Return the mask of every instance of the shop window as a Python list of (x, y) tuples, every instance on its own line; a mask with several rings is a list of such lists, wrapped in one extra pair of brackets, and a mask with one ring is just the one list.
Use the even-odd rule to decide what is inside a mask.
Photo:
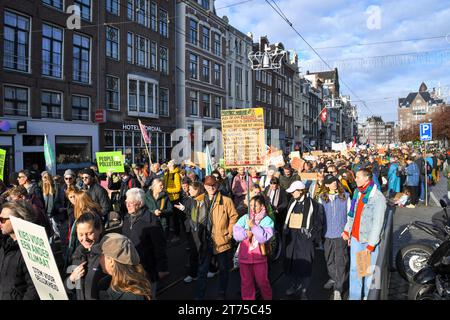
[(89, 166), (92, 162), (92, 137), (68, 136), (56, 136), (55, 139), (56, 150), (55, 154), (56, 156), (57, 170), (58, 174), (67, 169), (81, 169)]

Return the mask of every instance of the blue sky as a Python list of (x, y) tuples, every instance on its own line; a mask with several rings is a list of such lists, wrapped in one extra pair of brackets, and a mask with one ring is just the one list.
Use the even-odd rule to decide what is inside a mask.
[[(450, 82), (450, 0), (347, 1), (339, 0), (274, 0), (294, 26), (329, 65), (338, 67), (341, 83), (341, 94), (349, 94), (358, 108), (360, 120), (373, 114), (382, 116), (385, 121), (397, 121), (397, 100), (410, 92), (417, 91), (422, 81), (431, 89), (441, 84), (445, 98), (449, 102)], [(240, 0), (215, 0), (218, 16), (228, 16), (230, 23), (244, 33), (252, 32), (255, 40), (266, 34), (271, 43), (282, 42), (286, 49), (292, 49), (299, 53), (301, 72), (318, 71), (323, 66), (317, 56), (274, 10), (263, 0), (252, 0), (239, 5), (222, 8), (242, 1)], [(390, 41), (390, 43), (371, 45), (357, 45), (370, 43)], [(356, 98), (343, 83), (345, 83), (360, 99)], [(366, 101), (367, 109), (359, 100)]]

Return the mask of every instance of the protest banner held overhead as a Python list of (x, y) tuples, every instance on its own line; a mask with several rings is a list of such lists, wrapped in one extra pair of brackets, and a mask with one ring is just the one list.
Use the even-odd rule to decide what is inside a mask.
[(59, 273), (55, 259), (46, 234), (45, 228), (36, 224), (11, 216), (10, 218), (12, 226), (24, 260), (36, 289), (41, 300), (68, 300), (62, 280)]
[(240, 109), (222, 110), (221, 117), (223, 139), (225, 166), (228, 168), (238, 167), (259, 166), (265, 165), (264, 160), (265, 152), (264, 129), (264, 110), (261, 108), (250, 108), (248, 109)]
[(119, 151), (114, 152), (96, 152), (96, 156), (99, 173), (105, 173), (109, 172), (116, 173), (124, 173), (124, 162), (122, 153)]

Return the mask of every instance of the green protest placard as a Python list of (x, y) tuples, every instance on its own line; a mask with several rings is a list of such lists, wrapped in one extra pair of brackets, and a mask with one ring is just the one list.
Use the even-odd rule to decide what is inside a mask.
[(122, 154), (119, 150), (115, 152), (96, 152), (96, 156), (99, 173), (105, 173), (109, 172), (116, 173), (124, 173), (124, 159)]
[(6, 154), (6, 150), (0, 149), (0, 178), (3, 182), (4, 178), (4, 170)]
[(36, 224), (11, 216), (9, 217), (24, 260), (37, 292), (41, 300), (68, 300), (66, 293), (56, 262), (46, 234), (45, 228)]

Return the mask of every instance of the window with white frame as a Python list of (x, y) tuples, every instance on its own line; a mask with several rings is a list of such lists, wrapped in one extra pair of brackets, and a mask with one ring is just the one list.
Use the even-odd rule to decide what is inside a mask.
[(53, 7), (59, 10), (63, 10), (63, 0), (42, 0), (43, 4)]
[(159, 115), (164, 116), (169, 116), (169, 90), (166, 88), (160, 88), (159, 93)]
[(134, 37), (133, 33), (129, 32), (127, 34), (127, 61), (132, 64), (134, 63)]
[(159, 50), (160, 56), (160, 70), (162, 74), (167, 75), (168, 75), (168, 49), (164, 47), (160, 46)]
[(222, 54), (222, 48), (221, 35), (218, 33), (214, 32), (214, 52), (216, 55), (221, 56)]
[(203, 94), (202, 100), (203, 104), (203, 117), (207, 117), (210, 118), (211, 116), (211, 104), (210, 95), (208, 94)]
[(63, 31), (61, 28), (55, 27), (51, 25), (43, 24), (42, 29), (42, 74), (46, 76), (54, 77), (58, 78), (62, 78), (62, 67), (63, 45)]
[(88, 21), (91, 21), (91, 0), (74, 0), (74, 5), (77, 5), (80, 9), (81, 18)]
[(115, 15), (119, 15), (119, 1), (121, 0), (106, 0), (106, 11), (110, 13)]
[(29, 102), (29, 97), (28, 88), (20, 87), (9, 85), (4, 85), (4, 90), (3, 95), (4, 99), (3, 104), (3, 114), (13, 116), (28, 116)]
[(221, 116), (222, 102), (222, 98), (216, 96), (214, 99), (215, 114), (215, 118), (220, 118)]
[(240, 100), (242, 100), (243, 96), (242, 93), (242, 69), (238, 67), (235, 67), (235, 74), (236, 92), (236, 98)]
[(189, 72), (190, 78), (195, 79), (197, 79), (198, 69), (198, 56), (194, 54), (191, 53), (190, 55), (189, 66)]
[(228, 91), (230, 98), (232, 95), (232, 68), (231, 64), (228, 64), (228, 86), (227, 91)]
[(150, 27), (150, 21), (149, 16), (150, 18), (149, 8), (150, 10), (149, 4), (150, 4), (149, 0), (136, 0), (135, 6), (136, 16), (136, 21), (137, 23), (146, 27)]
[(129, 75), (128, 80), (128, 115), (145, 116), (157, 116), (158, 112), (157, 111), (158, 83), (156, 80), (145, 78), (139, 76)]
[(261, 70), (256, 70), (255, 75), (256, 81), (261, 81)]
[(218, 86), (221, 86), (222, 74), (222, 66), (220, 64), (214, 63), (214, 84)]
[(245, 98), (248, 102), (249, 98), (249, 71), (245, 71)]
[(72, 120), (89, 121), (90, 119), (90, 97), (86, 96), (84, 96), (72, 95)]
[(210, 45), (210, 29), (205, 26), (202, 26), (202, 48), (207, 51), (209, 51)]
[(4, 42), (3, 59), (3, 65), (5, 68), (28, 72), (30, 71), (30, 18), (5, 10), (4, 15), (3, 44)]
[(107, 25), (106, 30), (106, 56), (113, 59), (119, 60), (119, 29)]
[(198, 29), (198, 24), (196, 20), (190, 19), (189, 22), (189, 38), (188, 40), (191, 44), (196, 45), (197, 45)]
[(73, 80), (79, 82), (86, 83), (90, 83), (90, 58), (91, 42), (90, 37), (79, 34), (74, 34), (73, 37)]
[(193, 116), (198, 116), (199, 107), (198, 96), (198, 92), (196, 91), (191, 90), (190, 93), (190, 115)]
[(157, 56), (157, 43), (155, 42), (151, 42), (151, 46), (150, 50), (151, 54), (151, 68), (152, 70), (156, 70), (158, 69)]
[(144, 67), (149, 68), (149, 63), (150, 51), (149, 53), (150, 45), (150, 40), (144, 37), (142, 37), (137, 35), (135, 36), (136, 50), (136, 64)]
[(135, 4), (135, 0), (128, 0), (127, 3), (127, 15), (128, 19), (134, 21), (135, 14), (135, 10), (134, 6)]
[(157, 22), (157, 4), (154, 2), (151, 3), (150, 11), (151, 29), (156, 32), (157, 32), (158, 28), (157, 27), (158, 23)]
[(210, 5), (209, 0), (201, 0), (201, 4), (202, 6), (205, 10), (209, 10), (210, 9)]
[(106, 76), (106, 109), (118, 111), (120, 110), (119, 91), (119, 86), (120, 80), (118, 77), (110, 76)]
[(162, 37), (168, 38), (168, 14), (166, 10), (159, 9), (159, 31)]
[(62, 113), (62, 100), (61, 93), (57, 92), (49, 91), (41, 91), (41, 117), (44, 118), (61, 119)]
[(203, 79), (202, 80), (209, 83), (210, 81), (210, 61), (206, 59), (203, 59), (202, 75)]
[(261, 90), (261, 101), (264, 103), (266, 103), (266, 91), (263, 87)]
[(267, 93), (267, 97), (266, 99), (268, 104), (272, 104), (272, 94), (271, 90), (268, 90)]
[(257, 86), (256, 89), (256, 99), (257, 101), (261, 101), (261, 88)]

